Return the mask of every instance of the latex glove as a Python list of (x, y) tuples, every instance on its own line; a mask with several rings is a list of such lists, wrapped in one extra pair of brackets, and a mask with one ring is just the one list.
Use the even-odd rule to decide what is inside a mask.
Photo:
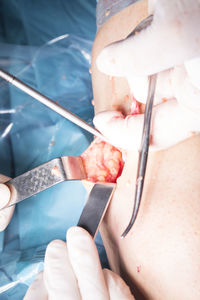
[[(7, 205), (11, 198), (11, 194), (9, 188), (4, 184), (3, 183), (9, 180), (9, 177), (7, 177), (3, 175), (0, 174), (0, 209)], [(0, 231), (2, 231), (6, 228), (10, 221), (12, 217), (14, 210), (15, 207), (13, 205), (12, 207), (4, 209), (5, 210), (0, 211)]]
[(107, 74), (117, 76), (148, 75), (168, 69), (176, 65), (182, 64), (186, 61), (194, 58), (200, 56), (200, 0), (175, 0), (171, 1), (165, 0), (149, 1), (150, 13), (154, 13), (153, 23), (138, 34), (123, 41), (115, 43), (105, 48), (98, 57), (97, 62), (99, 69)]
[[(44, 272), (40, 272), (36, 277), (34, 281), (29, 288), (24, 298), (22, 299), (27, 300), (48, 300), (48, 296), (46, 288), (44, 284)], [(63, 299), (65, 299), (64, 297)]]
[[(200, 55), (200, 33), (198, 29), (200, 24), (200, 2), (195, 0), (190, 1), (182, 0), (171, 1), (161, 0), (150, 2), (151, 9), (155, 9), (153, 22), (148, 28), (137, 35), (121, 42), (116, 43), (104, 49), (99, 56), (97, 60), (97, 64), (100, 70), (110, 75), (127, 77), (131, 91), (135, 98), (140, 102), (146, 103), (148, 87), (148, 78), (140, 75), (148, 75), (159, 72), (154, 104), (158, 106), (153, 109), (152, 141), (151, 148), (157, 150), (170, 147), (194, 134), (199, 133), (200, 127), (200, 58), (191, 59)], [(117, 113), (105, 112), (95, 117), (94, 124), (110, 141), (115, 146), (128, 149), (138, 149), (140, 145), (143, 123), (143, 115), (137, 116), (129, 116), (128, 119)], [(162, 104), (163, 99), (171, 99), (174, 97), (179, 103), (172, 101)], [(185, 63), (181, 66), (174, 66), (183, 63)], [(165, 69), (170, 70), (160, 72)]]
[[(37, 297), (38, 300), (43, 299), (59, 300), (68, 299), (73, 300), (86, 299), (88, 300), (93, 299), (97, 300), (116, 299), (133, 300), (134, 298), (131, 294), (129, 288), (119, 276), (111, 271), (106, 269), (102, 270), (95, 244), (91, 236), (83, 229), (79, 227), (72, 227), (67, 234), (67, 245), (64, 241), (57, 240), (50, 243), (47, 248), (45, 258), (43, 280), (40, 274), (40, 283), (43, 283), (42, 292), (45, 286), (46, 292), (41, 297)], [(25, 296), (24, 300), (37, 299), (35, 298), (29, 298), (31, 287)]]
[[(172, 99), (155, 107), (152, 114), (151, 141), (150, 150), (160, 150), (164, 148), (168, 148), (200, 132), (200, 117), (190, 111), (190, 113), (179, 105), (175, 99)], [(118, 148), (126, 149), (128, 150), (139, 149), (141, 143), (143, 126), (143, 114), (124, 117), (122, 113), (114, 111), (106, 111), (108, 112), (103, 112), (96, 115), (93, 122), (98, 129), (105, 135), (112, 145)]]

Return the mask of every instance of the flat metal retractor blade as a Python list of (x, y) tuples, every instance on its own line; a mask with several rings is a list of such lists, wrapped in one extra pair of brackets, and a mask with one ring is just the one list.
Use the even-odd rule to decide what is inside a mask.
[(99, 183), (95, 184), (90, 193), (79, 220), (77, 226), (79, 226), (85, 229), (86, 230), (95, 238), (97, 232), (100, 224), (103, 218), (108, 207), (114, 191), (116, 186), (116, 184), (109, 183), (103, 184), (97, 184)]
[(86, 178), (86, 174), (83, 165), (81, 157), (76, 157), (70, 156), (68, 157), (62, 157), (56, 158), (37, 167), (5, 183), (9, 187), (11, 191), (12, 196), (11, 200), (5, 208), (13, 205), (36, 194), (49, 188), (57, 184), (67, 180), (81, 180)]

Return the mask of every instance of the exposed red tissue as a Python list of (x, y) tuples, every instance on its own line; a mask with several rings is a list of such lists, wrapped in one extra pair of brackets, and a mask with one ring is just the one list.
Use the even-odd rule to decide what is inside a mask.
[[(94, 182), (105, 182), (116, 183), (117, 179), (121, 175), (124, 165), (121, 151), (109, 144), (97, 138), (91, 144), (88, 148), (81, 156), (86, 172), (87, 176), (87, 180)], [(140, 107), (138, 102), (132, 95), (132, 103), (130, 112), (128, 115), (140, 114)]]
[(87, 180), (94, 182), (105, 182), (116, 183), (117, 178), (121, 175), (123, 169), (124, 163), (122, 157), (122, 153), (118, 149), (111, 145), (99, 139), (95, 139), (88, 148), (81, 156), (86, 172), (87, 176)]
[(140, 114), (141, 113), (140, 110), (139, 102), (132, 96), (132, 98), (131, 96), (132, 102), (130, 114), (133, 115)]

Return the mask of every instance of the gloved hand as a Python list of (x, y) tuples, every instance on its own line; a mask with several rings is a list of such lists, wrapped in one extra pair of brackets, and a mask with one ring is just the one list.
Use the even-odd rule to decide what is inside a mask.
[[(0, 209), (4, 207), (10, 201), (11, 195), (9, 188), (4, 184), (3, 183), (9, 180), (9, 178), (5, 176), (0, 174)], [(0, 231), (2, 231), (6, 228), (10, 221), (12, 217), (14, 210), (15, 207), (13, 206), (11, 207), (0, 211)]]
[(95, 244), (91, 236), (83, 229), (79, 227), (71, 227), (67, 233), (67, 245), (64, 241), (56, 240), (50, 243), (47, 248), (45, 257), (44, 270), (39, 276), (29, 289), (24, 299), (25, 300), (29, 300), (36, 299), (40, 300), (53, 299), (59, 300), (68, 299), (72, 300), (85, 299), (100, 299), (104, 300), (109, 299), (114, 299), (134, 300), (134, 298), (131, 294), (129, 288), (119, 276), (111, 271), (106, 269), (102, 270)]
[[(100, 54), (97, 59), (97, 65), (100, 71), (112, 76), (122, 76), (127, 78), (134, 97), (140, 102), (145, 103), (148, 89), (148, 80), (147, 76), (159, 72), (158, 78), (152, 118), (152, 148), (160, 149), (169, 147), (179, 142), (200, 131), (200, 117), (199, 119), (200, 108), (200, 33), (198, 29), (200, 26), (200, 2), (195, 0), (177, 0), (173, 1), (163, 0), (149, 1), (149, 5), (152, 14), (154, 10), (154, 18), (152, 23), (149, 27), (138, 34), (123, 41), (115, 43), (105, 48)], [(94, 122), (95, 126), (116, 146), (128, 149), (136, 149), (140, 146), (143, 122), (143, 115), (131, 116), (125, 119), (119, 112), (105, 112), (95, 117)]]

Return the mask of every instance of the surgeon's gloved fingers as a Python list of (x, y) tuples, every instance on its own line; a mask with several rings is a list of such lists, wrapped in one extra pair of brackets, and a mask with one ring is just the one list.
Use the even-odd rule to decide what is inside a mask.
[(127, 300), (135, 300), (134, 296), (131, 294), (130, 289), (120, 276), (113, 272), (107, 269), (104, 269), (103, 272), (107, 287), (109, 292), (110, 300), (120, 299)]
[(7, 204), (10, 200), (11, 194), (9, 189), (8, 186), (2, 183), (0, 183), (0, 209), (6, 206)]
[(185, 67), (185, 68), (189, 77), (189, 79), (192, 85), (200, 90), (200, 57), (197, 57), (197, 58), (190, 60), (184, 63)]
[[(192, 70), (195, 72), (194, 67), (194, 65), (191, 69), (191, 65), (190, 67), (190, 71), (188, 75), (188, 70), (183, 65), (181, 66), (176, 66), (173, 71), (172, 83), (172, 87), (174, 95), (177, 100), (180, 104), (181, 105), (190, 111), (193, 111), (195, 115), (199, 116), (200, 119), (200, 82), (199, 78), (197, 78), (196, 74), (194, 74), (193, 81), (189, 75), (191, 75)], [(199, 68), (200, 66), (200, 60), (198, 60), (197, 65), (197, 67), (199, 62)], [(199, 69), (197, 72), (200, 75)], [(194, 86), (194, 79), (196, 84)]]
[(83, 229), (79, 227), (73, 227), (68, 230), (67, 235), (67, 243), (69, 254), (70, 261), (78, 282), (79, 287), (82, 299), (85, 300), (109, 300), (109, 296), (98, 255), (96, 247), (92, 237), (90, 236), (88, 232)]
[(152, 132), (151, 149), (154, 150), (165, 149), (175, 145), (200, 132), (200, 119), (198, 115), (186, 109), (179, 104), (176, 99), (171, 99), (153, 108), (152, 117)]
[(45, 256), (44, 271), (44, 281), (48, 294), (48, 300), (61, 300), (66, 299), (81, 300), (81, 298), (78, 287), (76, 277), (71, 266), (70, 261), (68, 255), (67, 247), (65, 242), (59, 240), (55, 240), (48, 245)]
[(139, 149), (141, 141), (142, 135), (144, 115), (140, 114), (141, 115), (130, 116), (132, 115), (126, 117), (121, 113), (117, 111), (107, 111), (99, 113), (95, 116), (93, 122), (95, 126), (109, 141), (115, 147), (124, 149), (128, 150)]
[(12, 206), (10, 207), (9, 207), (0, 211), (0, 232), (4, 230), (5, 230), (5, 229), (8, 225), (11, 219), (14, 212), (14, 208), (16, 207)]
[(23, 300), (48, 300), (48, 296), (47, 291), (44, 285), (43, 276), (43, 272), (40, 272), (37, 276), (34, 281), (29, 288), (26, 293), (25, 298), (24, 296)]
[(158, 0), (148, 0), (148, 13), (151, 14), (149, 15), (154, 14), (156, 3)]
[[(200, 119), (198, 115), (182, 107), (175, 99), (172, 99), (154, 107), (152, 113), (152, 121), (150, 150), (155, 150), (166, 149), (186, 139), (195, 134), (200, 132)], [(106, 112), (102, 112), (96, 115), (93, 122), (94, 122), (96, 128), (116, 147), (128, 150), (138, 150), (140, 146), (143, 126), (144, 119), (144, 115), (137, 115), (125, 117), (119, 112), (113, 111), (108, 111)]]
[(159, 0), (156, 4), (153, 23), (136, 35), (110, 45), (103, 49), (97, 58), (97, 65), (100, 71), (112, 76), (121, 76), (128, 77), (132, 75), (150, 75), (170, 68), (176, 65), (181, 64), (188, 60), (200, 55), (200, 33), (198, 29), (200, 26), (200, 5), (199, 1), (193, 0), (177, 0), (173, 1), (163, 0)]
[[(11, 195), (9, 188), (4, 184), (3, 183), (9, 180), (9, 177), (5, 176), (0, 174), (0, 209), (6, 206), (9, 201), (10, 201)], [(13, 206), (8, 208), (7, 208), (0, 211), (0, 231), (3, 231), (8, 225), (12, 217), (14, 210), (15, 207)]]
[[(169, 70), (161, 72), (157, 75), (157, 81), (154, 99), (154, 105), (160, 104), (164, 100), (174, 97), (173, 91), (172, 88), (172, 79), (173, 71), (174, 70), (170, 69)], [(146, 103), (148, 93), (149, 83), (148, 76), (132, 76), (127, 78), (129, 84), (130, 90), (135, 99), (141, 103)]]

